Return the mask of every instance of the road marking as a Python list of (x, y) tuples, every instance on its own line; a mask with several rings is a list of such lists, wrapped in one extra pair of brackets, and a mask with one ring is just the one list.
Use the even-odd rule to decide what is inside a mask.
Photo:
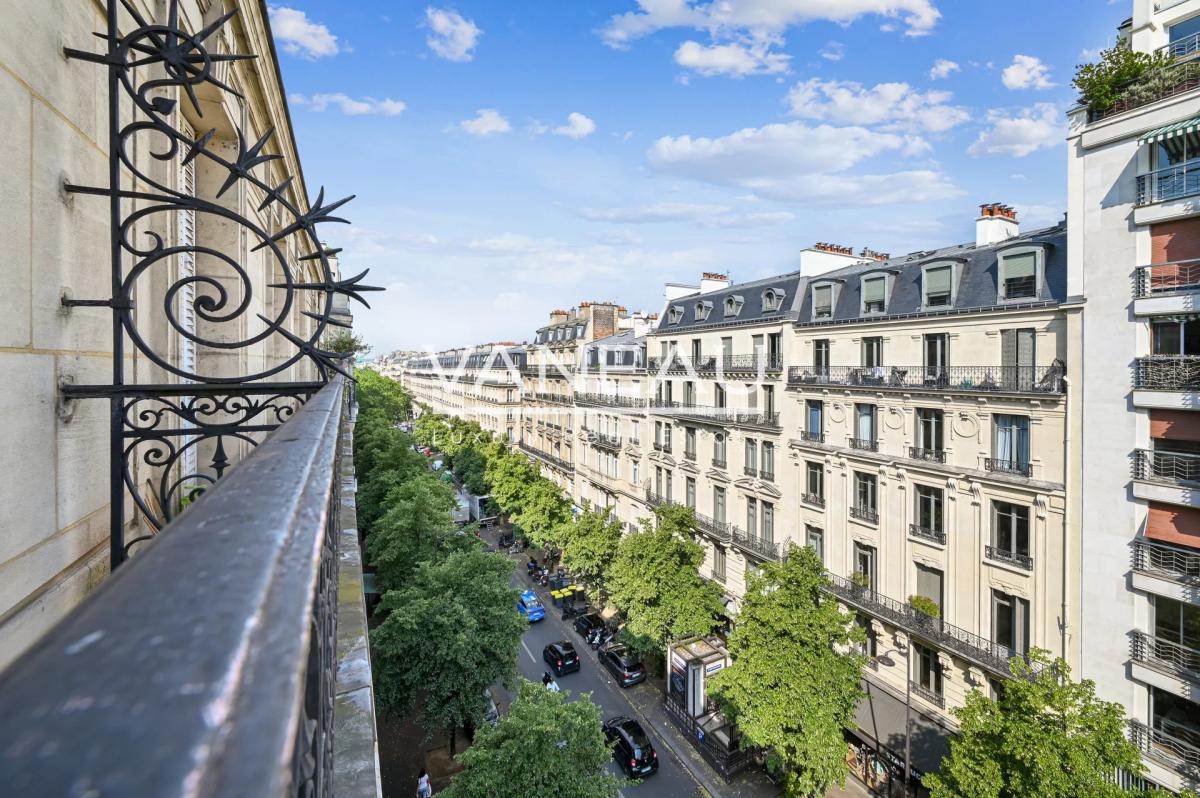
[(523, 648), (528, 655), (532, 662), (536, 663), (537, 661), (532, 652), (529, 648), (524, 640), (521, 640), (521, 644)]

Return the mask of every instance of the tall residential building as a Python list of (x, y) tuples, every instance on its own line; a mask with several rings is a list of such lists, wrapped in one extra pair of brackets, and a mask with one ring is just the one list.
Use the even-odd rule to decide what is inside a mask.
[(1078, 490), (1083, 497), (1082, 676), (1096, 680), (1101, 697), (1122, 703), (1131, 717), (1130, 734), (1142, 750), (1151, 780), (1171, 789), (1200, 785), (1200, 411), (1200, 165), (1200, 0), (1133, 0), (1133, 16), (1118, 28), (1119, 37), (1137, 52), (1168, 54), (1175, 62), (1127, 85), (1111, 107), (1078, 107), (1071, 112), (1068, 158), (1069, 296), (1085, 296), (1082, 361), (1084, 458)]

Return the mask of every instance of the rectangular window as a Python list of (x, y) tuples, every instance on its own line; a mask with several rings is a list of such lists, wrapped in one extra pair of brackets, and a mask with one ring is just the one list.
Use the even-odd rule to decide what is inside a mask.
[(713, 516), (715, 521), (722, 523), (726, 523), (726, 490), (722, 487), (714, 487), (713, 492)]
[(689, 381), (685, 381), (683, 387), (683, 405), (689, 407), (694, 407), (696, 403), (695, 383)]
[(769, 543), (773, 541), (773, 535), (774, 507), (772, 503), (763, 501), (761, 505), (761, 525), (760, 536), (762, 540)]
[(724, 581), (726, 577), (726, 552), (724, 548), (716, 544), (713, 549), (713, 565), (712, 569), (713, 577), (719, 581)]
[(804, 431), (804, 439), (816, 442), (823, 442), (823, 402), (820, 400), (806, 400), (806, 427)]
[(774, 386), (768, 385), (763, 385), (762, 390), (763, 398), (762, 409), (764, 413), (769, 415), (775, 413), (775, 397)]
[(854, 471), (855, 491), (855, 508), (867, 512), (873, 517), (877, 511), (877, 484), (875, 475)]
[(714, 387), (714, 405), (718, 408), (725, 408), (727, 405), (727, 393), (725, 387), (717, 383)]
[(715, 433), (714, 438), (713, 457), (714, 465), (724, 468), (727, 464), (727, 447), (725, 433)]
[(775, 366), (780, 364), (782, 359), (782, 333), (770, 333), (767, 337), (767, 349), (768, 365)]
[(1001, 377), (1004, 387), (1013, 390), (1028, 390), (1034, 385), (1035, 355), (1035, 330), (1031, 328), (1001, 330)]
[(663, 425), (663, 445), (666, 451), (670, 451), (672, 442), (672, 427), (669, 423)]
[(669, 502), (673, 500), (673, 473), (670, 471), (665, 471), (664, 474), (665, 479), (664, 482), (665, 491), (664, 495), (665, 499)]
[(631, 422), (631, 437), (634, 444), (640, 443), (640, 422), (635, 420)]
[(1026, 654), (1029, 649), (1029, 601), (997, 590), (992, 590), (992, 636), (994, 642), (1007, 647), (1015, 654)]
[(873, 657), (877, 656), (877, 641), (874, 626), (868, 616), (858, 613), (855, 617), (855, 623), (864, 630), (865, 638), (865, 642), (859, 652), (869, 657)]
[(692, 477), (687, 477), (685, 484), (685, 503), (687, 507), (695, 509), (696, 505), (696, 480)]
[(818, 376), (828, 376), (830, 365), (830, 339), (818, 339), (813, 341), (813, 350), (814, 354), (813, 363), (814, 370)]
[(935, 650), (918, 643), (912, 643), (915, 654), (914, 665), (916, 670), (915, 681), (920, 687), (936, 696), (942, 696), (943, 691), (941, 663)]
[(761, 356), (765, 351), (765, 345), (764, 336), (760, 334), (752, 335), (752, 351), (755, 356)]
[(1004, 414), (995, 414), (993, 418), (994, 424), (993, 470), (997, 470), (1024, 473), (1029, 472), (1030, 443), (1029, 438), (1029, 417)]
[(1036, 253), (1031, 252), (1005, 256), (1001, 262), (1001, 268), (1003, 275), (1003, 295), (1005, 299), (1024, 298), (1033, 298), (1037, 296), (1036, 275)]
[(992, 545), (1002, 554), (1030, 556), (1029, 527), (1029, 507), (1000, 501), (993, 501), (993, 528)]
[(813, 314), (816, 319), (829, 318), (832, 316), (832, 298), (833, 286), (829, 285), (819, 286), (813, 288)]
[(721, 345), (722, 357), (727, 366), (733, 355), (733, 341), (732, 337), (727, 336), (721, 338)]
[(757, 500), (753, 498), (747, 498), (746, 509), (746, 532), (751, 537), (755, 537), (757, 534), (758, 523), (757, 518)]
[(939, 409), (925, 408), (916, 408), (915, 415), (916, 422), (915, 437), (916, 447), (919, 451), (918, 456), (923, 456), (929, 453), (940, 453), (943, 449), (943, 411)]
[(852, 444), (857, 448), (872, 450), (877, 449), (876, 442), (876, 406), (872, 404), (859, 404), (855, 403), (855, 440)]
[(861, 583), (865, 587), (874, 590), (876, 583), (876, 551), (874, 547), (858, 542), (854, 542), (854, 573), (859, 575), (856, 581)]
[(655, 493), (659, 496), (665, 496), (663, 489), (664, 487), (663, 470), (660, 466), (655, 466)]
[(917, 594), (934, 602), (937, 606), (940, 614), (943, 608), (943, 597), (944, 575), (941, 570), (916, 563), (917, 583)]
[(774, 443), (767, 441), (763, 441), (761, 449), (762, 458), (761, 463), (761, 475), (762, 479), (770, 481), (774, 480)]
[(926, 334), (923, 339), (924, 365), (927, 379), (935, 379), (944, 377), (948, 372), (948, 335), (944, 333)]
[(806, 462), (806, 492), (808, 497), (822, 501), (824, 498), (824, 468), (822, 463), (812, 462)]
[(688, 426), (685, 430), (685, 457), (691, 460), (695, 460), (697, 455), (696, 446), (696, 440), (697, 436), (696, 429)]
[(636, 459), (631, 462), (631, 482), (636, 486), (639, 482), (639, 463)]
[(756, 473), (757, 459), (758, 456), (757, 443), (754, 439), (747, 438), (745, 442), (744, 463), (744, 470), (746, 474), (753, 475)]
[(882, 350), (883, 340), (881, 337), (867, 337), (862, 339), (862, 366), (865, 368), (879, 368), (883, 366)]
[(805, 544), (814, 550), (821, 562), (824, 562), (824, 534), (822, 529), (810, 525), (806, 525), (805, 530)]
[(757, 410), (758, 400), (756, 386), (753, 384), (745, 384), (744, 388), (747, 401), (747, 408), (751, 410)]
[(916, 515), (915, 522), (917, 526), (926, 531), (939, 533), (945, 531), (942, 526), (942, 489), (932, 487), (928, 485), (916, 485)]
[(952, 300), (952, 269), (950, 265), (927, 268), (924, 273), (925, 307), (940, 307), (950, 305)]
[(692, 339), (691, 344), (691, 354), (693, 365), (696, 366), (702, 358), (702, 340), (697, 338), (698, 339)]
[(879, 276), (862, 280), (863, 313), (881, 313), (885, 311), (886, 288), (886, 276)]

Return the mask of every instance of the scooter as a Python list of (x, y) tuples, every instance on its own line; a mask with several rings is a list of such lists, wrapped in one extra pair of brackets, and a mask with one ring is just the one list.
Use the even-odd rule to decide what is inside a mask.
[(616, 630), (607, 627), (603, 627), (593, 631), (588, 640), (589, 644), (593, 650), (598, 650), (614, 639), (616, 635)]
[(550, 578), (549, 570), (545, 568), (540, 570), (540, 574), (537, 579), (538, 583), (543, 586), (548, 586)]

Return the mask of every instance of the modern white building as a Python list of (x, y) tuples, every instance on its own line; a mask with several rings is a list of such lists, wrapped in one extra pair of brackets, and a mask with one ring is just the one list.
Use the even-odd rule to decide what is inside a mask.
[(1122, 703), (1131, 719), (1129, 733), (1143, 751), (1149, 779), (1173, 790), (1200, 784), (1200, 411), (1200, 96), (1200, 0), (1133, 0), (1133, 16), (1119, 27), (1120, 38), (1141, 53), (1166, 52), (1175, 62), (1128, 85), (1114, 106), (1076, 108), (1070, 113), (1068, 212), (1068, 295), (1085, 297), (1081, 383), (1083, 389), (1082, 548), (1081, 644), (1084, 652), (1081, 676), (1095, 680), (1101, 697)]

